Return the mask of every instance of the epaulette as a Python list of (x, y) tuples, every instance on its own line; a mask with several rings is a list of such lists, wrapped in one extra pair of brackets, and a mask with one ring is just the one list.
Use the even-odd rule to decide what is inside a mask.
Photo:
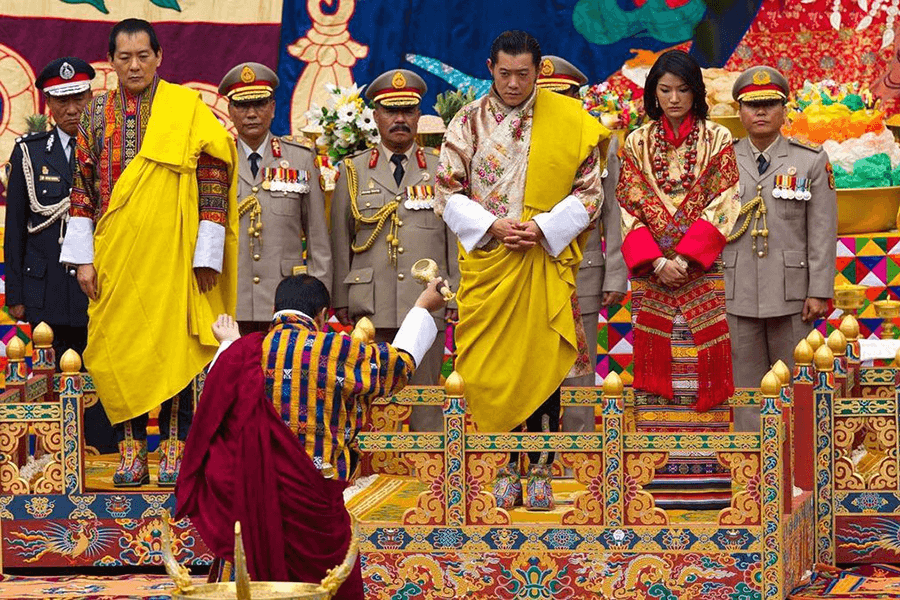
[(313, 151), (310, 147), (304, 144), (299, 137), (288, 135), (280, 136), (280, 139), (284, 142), (290, 145), (295, 147), (299, 147), (309, 151)]
[(428, 148), (431, 154), (435, 156), (440, 156), (440, 149), (436, 148)]
[(802, 147), (815, 152), (821, 152), (823, 149), (821, 145), (813, 142), (792, 137), (787, 140), (797, 146)]
[(354, 152), (345, 156), (344, 159), (356, 159), (365, 156), (370, 153), (377, 150), (377, 147), (368, 148)]
[(52, 130), (48, 131), (27, 133), (23, 135), (16, 138), (15, 142), (18, 143), (25, 141), (26, 142), (34, 141), (48, 137), (52, 132)]

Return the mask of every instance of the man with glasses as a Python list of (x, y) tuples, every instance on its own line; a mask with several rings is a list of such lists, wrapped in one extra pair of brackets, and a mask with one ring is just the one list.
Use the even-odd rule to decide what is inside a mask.
[[(740, 217), (723, 253), (727, 316), (731, 338), (735, 385), (739, 387), (758, 387), (762, 378), (774, 362), (781, 360), (792, 367), (794, 346), (810, 331), (815, 320), (826, 315), (827, 301), (833, 294), (836, 245), (836, 193), (828, 156), (819, 145), (782, 137), (780, 130), (785, 118), (789, 86), (783, 75), (771, 67), (757, 66), (742, 73), (733, 86), (733, 96), (740, 104), (740, 116), (749, 136), (736, 142), (735, 148), (740, 174), (741, 201), (747, 216)], [(744, 410), (736, 411), (735, 421), (737, 430), (758, 430), (758, 408), (753, 415)]]
[(238, 134), (237, 150), (239, 167), (238, 202), (240, 216), (237, 309), (236, 316), (242, 334), (269, 329), (276, 286), (303, 264), (303, 237), (307, 243), (307, 274), (331, 285), (331, 248), (325, 214), (325, 203), (313, 152), (290, 137), (276, 137), (269, 132), (275, 111), (274, 89), (280, 84), (277, 76), (269, 67), (248, 61), (232, 68), (221, 81), (218, 91), (229, 99), (229, 114)]

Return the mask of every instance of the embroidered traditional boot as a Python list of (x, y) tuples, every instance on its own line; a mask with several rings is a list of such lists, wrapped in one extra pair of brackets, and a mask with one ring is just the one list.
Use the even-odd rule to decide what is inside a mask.
[(158, 485), (164, 487), (170, 487), (175, 486), (182, 459), (184, 448), (184, 442), (172, 438), (165, 440), (161, 440), (158, 452), (160, 456), (158, 474)]
[(522, 504), (522, 485), (517, 463), (510, 463), (499, 470), (493, 486), (493, 494), (495, 497), (498, 508), (509, 509)]
[(131, 422), (124, 423), (125, 431), (125, 438), (118, 443), (120, 458), (120, 464), (114, 474), (113, 483), (115, 487), (137, 487), (149, 483), (149, 471), (147, 457), (147, 439), (141, 440), (134, 439)]
[(164, 487), (171, 487), (175, 485), (180, 467), (184, 448), (184, 442), (178, 439), (179, 435), (179, 422), (178, 413), (181, 400), (180, 394), (170, 400), (170, 410), (168, 416), (168, 428), (161, 428), (161, 434), (168, 436), (161, 439), (158, 452), (160, 458), (158, 472), (158, 485)]
[(531, 464), (529, 468), (527, 481), (525, 489), (525, 506), (527, 510), (542, 511), (552, 510), (554, 507), (554, 501), (551, 483), (552, 479), (552, 465), (540, 464)]

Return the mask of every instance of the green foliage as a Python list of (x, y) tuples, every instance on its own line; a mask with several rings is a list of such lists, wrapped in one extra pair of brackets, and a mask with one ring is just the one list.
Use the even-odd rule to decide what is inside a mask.
[(47, 131), (49, 124), (49, 118), (43, 114), (33, 114), (25, 118), (28, 133), (37, 133)]
[(467, 104), (476, 100), (476, 93), (473, 87), (469, 87), (466, 91), (458, 90), (441, 93), (436, 96), (437, 101), (434, 107), (446, 126), (461, 108)]
[(89, 4), (95, 7), (96, 9), (105, 14), (109, 14), (109, 10), (106, 8), (104, 0), (61, 0), (62, 2), (72, 4)]

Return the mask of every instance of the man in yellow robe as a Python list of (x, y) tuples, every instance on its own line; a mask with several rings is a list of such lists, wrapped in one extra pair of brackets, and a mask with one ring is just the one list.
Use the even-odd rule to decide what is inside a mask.
[[(603, 199), (602, 176), (608, 131), (580, 107), (580, 102), (534, 86), (542, 63), (539, 44), (529, 33), (507, 30), (493, 42), (488, 63), (494, 82), (489, 95), (464, 107), (448, 126), (437, 176), (435, 209), (459, 239), (461, 277), (458, 296), (460, 323), (456, 332), (458, 355), (457, 368), (466, 382), (468, 406), (480, 431), (509, 431), (525, 423), (529, 431), (558, 431), (560, 408), (559, 387), (568, 374), (588, 368), (583, 327), (576, 327), (572, 300), (586, 232), (598, 215)], [(524, 504), (529, 508), (543, 511), (554, 507), (549, 473), (553, 457), (532, 453)], [(493, 490), (500, 507), (510, 508), (523, 499), (516, 455), (499, 473)]]
[(156, 73), (163, 54), (151, 24), (140, 19), (127, 19), (112, 27), (108, 57), (118, 76), (119, 87), (94, 98), (83, 113), (78, 135), (69, 224), (61, 252), (60, 262), (76, 265), (78, 282), (90, 300), (88, 342), (84, 357), (100, 399), (117, 432), (121, 462), (114, 476), (115, 486), (139, 486), (149, 481), (146, 434), (147, 412), (161, 405), (159, 484), (174, 486), (193, 409), (192, 380), (213, 357), (218, 345), (210, 330), (217, 314), (234, 312), (236, 291), (236, 152), (234, 140), (193, 90), (160, 80)]

